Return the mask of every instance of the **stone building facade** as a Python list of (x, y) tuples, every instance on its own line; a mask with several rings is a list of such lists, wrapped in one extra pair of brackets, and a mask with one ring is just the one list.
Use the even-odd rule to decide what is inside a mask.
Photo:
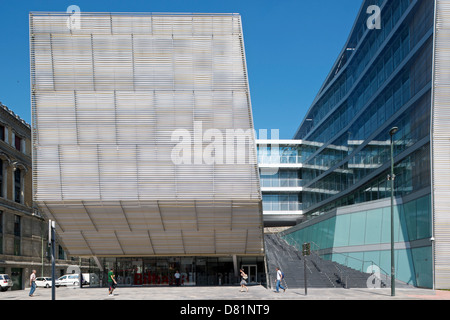
[[(31, 127), (11, 110), (0, 103), (0, 274), (7, 274), (12, 278), (14, 283), (13, 290), (22, 289), (29, 287), (29, 276), (33, 269), (37, 271), (37, 276), (51, 276), (51, 255), (47, 244), (48, 232), (48, 224), (42, 217), (38, 210), (33, 206), (32, 191), (32, 151)], [(70, 265), (79, 264), (79, 259), (67, 260), (63, 249), (57, 244), (56, 261), (56, 275), (58, 276), (64, 273)]]

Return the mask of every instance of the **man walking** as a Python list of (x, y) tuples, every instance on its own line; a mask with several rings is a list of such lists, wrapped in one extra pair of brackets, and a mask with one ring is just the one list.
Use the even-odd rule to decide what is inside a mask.
[(108, 275), (107, 279), (109, 286), (109, 296), (113, 296), (113, 292), (116, 287), (117, 283), (115, 279), (114, 270), (112, 267), (108, 273)]
[(181, 276), (178, 270), (177, 270), (174, 276), (175, 276), (175, 282), (176, 286), (180, 286), (180, 278)]
[(284, 293), (286, 289), (281, 285), (281, 281), (284, 277), (284, 275), (279, 268), (276, 268), (277, 274), (276, 288), (276, 292), (279, 293), (279, 289), (282, 288)]
[(33, 295), (36, 289), (36, 270), (32, 270), (32, 272), (30, 276), (30, 286), (31, 288), (29, 294), (30, 297), (33, 297)]

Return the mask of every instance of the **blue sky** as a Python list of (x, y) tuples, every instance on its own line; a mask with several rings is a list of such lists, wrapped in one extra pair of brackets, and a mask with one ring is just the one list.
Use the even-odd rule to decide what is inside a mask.
[(65, 11), (69, 5), (78, 5), (82, 11), (107, 12), (189, 12), (240, 13), (242, 17), (244, 36), (255, 129), (279, 129), (280, 138), (288, 139), (292, 138), (346, 41), (363, 0), (189, 0), (32, 0), (12, 1), (0, 0), (0, 38), (1, 42), (0, 59), (0, 101), (11, 109), (31, 125), (30, 83), (29, 70), (29, 36), (28, 13), (32, 11)]

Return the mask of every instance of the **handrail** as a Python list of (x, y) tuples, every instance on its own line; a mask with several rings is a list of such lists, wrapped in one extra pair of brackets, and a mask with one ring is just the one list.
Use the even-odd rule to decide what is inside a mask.
[[(310, 250), (313, 255), (318, 258), (321, 259), (318, 253), (316, 252), (320, 250), (320, 246), (315, 243), (316, 242), (311, 241), (310, 243), (314, 246), (317, 247), (317, 250), (312, 249)], [(302, 250), (302, 248), (299, 244), (294, 238), (290, 238), (290, 240), (294, 242), (294, 248), (300, 251)], [(335, 264), (332, 265), (337, 269), (338, 273), (339, 271), (341, 283), (343, 283), (342, 278), (343, 280), (343, 270), (342, 270)], [(327, 273), (325, 271), (324, 273), (325, 275), (330, 282), (334, 285), (334, 284)], [(347, 287), (347, 282), (346, 280), (345, 287)], [(287, 242), (285, 239), (284, 241), (287, 243)], [(291, 246), (293, 245), (291, 244), (290, 244)], [(348, 274), (347, 277), (348, 279)]]
[[(358, 258), (352, 257), (344, 253), (336, 252), (332, 252), (332, 254), (339, 254), (345, 256), (346, 259), (350, 258), (351, 259), (357, 260), (361, 262), (362, 262), (361, 268), (361, 272), (366, 272), (362, 269), (364, 265), (364, 264), (369, 263), (373, 266), (374, 265), (376, 265), (385, 275), (389, 276), (389, 273), (387, 272), (379, 266), (372, 260), (363, 260)], [(348, 262), (346, 262), (347, 268), (348, 266)]]
[[(351, 268), (353, 268), (349, 266), (348, 259), (350, 258), (358, 261), (361, 262), (361, 270), (357, 270), (365, 273), (369, 273), (363, 270), (365, 264), (370, 264), (372, 267), (371, 273), (374, 274), (374, 269), (373, 267), (375, 264), (382, 274), (388, 278), (390, 277), (390, 273), (386, 272), (386, 270), (385, 270), (379, 266), (372, 260), (365, 260), (350, 256), (347, 254), (333, 251), (330, 253), (335, 254), (339, 254), (345, 257), (345, 262), (344, 266)], [(284, 238), (288, 239), (294, 243), (294, 247), (301, 251), (302, 250), (302, 246), (289, 234), (284, 236), (286, 237)], [(311, 248), (311, 252), (313, 252), (319, 257), (318, 251), (320, 250), (320, 246), (313, 241), (310, 241), (311, 245), (312, 244)], [(341, 274), (342, 275), (343, 270), (339, 269), (337, 265), (336, 267)], [(338, 263), (340, 262), (334, 261)]]

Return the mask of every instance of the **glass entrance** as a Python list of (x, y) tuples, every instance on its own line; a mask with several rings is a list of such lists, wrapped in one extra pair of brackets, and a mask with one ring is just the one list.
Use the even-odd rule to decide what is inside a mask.
[(246, 281), (250, 284), (258, 283), (257, 282), (257, 265), (253, 265), (243, 265), (242, 268), (247, 275), (248, 275), (248, 280)]
[(117, 261), (116, 277), (118, 281), (118, 285), (128, 286), (133, 285), (138, 285), (142, 284), (143, 263), (141, 258), (134, 259), (126, 258), (118, 258)]
[[(117, 281), (120, 286), (166, 286), (175, 285), (175, 274), (177, 270), (180, 275), (180, 285), (184, 286), (195, 285), (206, 285), (210, 286), (223, 285), (231, 285), (239, 283), (239, 275), (236, 276), (234, 272), (234, 263), (232, 257), (144, 257), (140, 258), (126, 257), (119, 258), (102, 258), (103, 270), (99, 276), (101, 286), (107, 286), (107, 273), (113, 266)], [(264, 283), (265, 278), (263, 273), (257, 274), (264, 271), (263, 261), (256, 263), (254, 258), (246, 258), (245, 261), (241, 260), (237, 262), (245, 271), (249, 276), (247, 282), (253, 284)]]

